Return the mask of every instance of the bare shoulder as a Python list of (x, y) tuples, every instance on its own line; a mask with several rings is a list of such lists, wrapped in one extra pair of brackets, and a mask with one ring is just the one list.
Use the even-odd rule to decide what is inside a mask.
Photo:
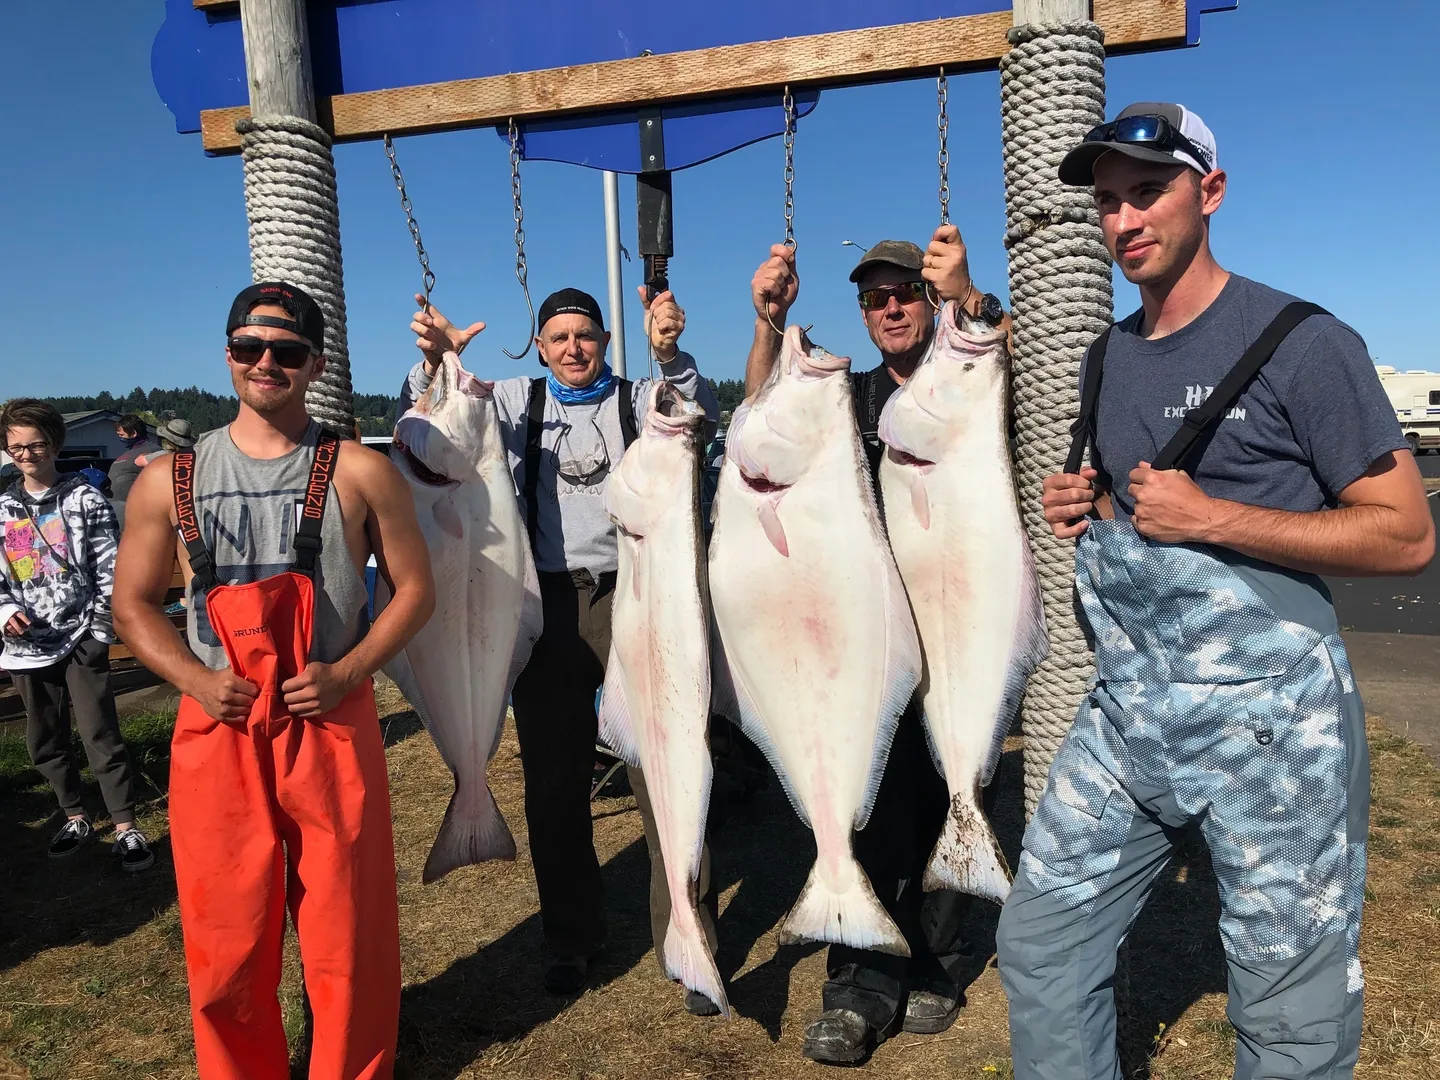
[(131, 489), (126, 501), (127, 520), (135, 518), (139, 514), (156, 513), (163, 507), (168, 508), (169, 519), (174, 522), (174, 466), (175, 454), (166, 454), (150, 461), (141, 471)]
[(342, 440), (339, 446), (335, 475), (336, 483), (360, 496), (370, 506), (381, 505), (405, 487), (403, 479), (388, 455), (353, 440)]

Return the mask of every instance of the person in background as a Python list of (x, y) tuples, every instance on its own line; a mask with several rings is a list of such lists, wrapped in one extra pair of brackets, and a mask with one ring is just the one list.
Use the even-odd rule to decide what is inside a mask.
[(21, 475), (0, 496), (0, 524), (4, 545), (0, 566), (0, 627), (4, 627), (0, 666), (10, 673), (27, 713), (27, 743), (32, 763), (53, 789), (67, 818), (48, 846), (51, 858), (69, 857), (94, 838), (95, 830), (84, 808), (79, 770), (71, 752), (72, 714), (116, 832), (112, 850), (126, 871), (141, 871), (155, 862), (146, 839), (134, 822), (135, 788), (128, 750), (121, 733), (109, 674), (109, 646), (113, 641), (111, 595), (119, 530), (109, 502), (81, 475), (59, 476), (55, 463), (67, 433), (63, 419), (53, 406), (34, 399), (14, 399), (0, 410), (0, 434)]
[(130, 490), (143, 467), (143, 461), (146, 455), (158, 452), (161, 448), (159, 443), (150, 435), (148, 426), (141, 416), (131, 413), (121, 417), (116, 426), (116, 433), (126, 448), (113, 462), (109, 471), (112, 492), (111, 501), (119, 526), (123, 530), (125, 505)]
[(156, 437), (160, 446), (159, 450), (146, 453), (137, 459), (137, 463), (141, 468), (164, 454), (176, 451), (193, 449), (196, 443), (196, 437), (189, 422), (180, 418), (172, 418), (162, 422), (156, 429)]

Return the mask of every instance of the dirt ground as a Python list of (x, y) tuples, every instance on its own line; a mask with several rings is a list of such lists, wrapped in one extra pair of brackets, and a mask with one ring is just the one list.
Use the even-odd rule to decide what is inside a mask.
[[(804, 1025), (818, 1012), (825, 957), (818, 946), (778, 948), (776, 926), (798, 891), (813, 857), (813, 843), (774, 783), (749, 800), (719, 805), (712, 840), (721, 893), (720, 960), (736, 1015), (729, 1023), (686, 1015), (678, 988), (662, 979), (650, 947), (645, 903), (648, 864), (638, 816), (628, 795), (597, 799), (593, 811), (609, 911), (609, 948), (592, 968), (592, 988), (576, 1001), (548, 997), (539, 984), (545, 955), (525, 839), (520, 762), (510, 733), (491, 767), (492, 786), (522, 849), (517, 863), (466, 868), (429, 887), (420, 883), (420, 868), (447, 804), (452, 781), (415, 718), (391, 687), (380, 692), (394, 806), (405, 983), (397, 1075), (408, 1080), (496, 1077), (592, 1080), (825, 1076), (799, 1054)], [(163, 737), (150, 731), (139, 747), (153, 791), (140, 822), (156, 843), (157, 867), (143, 875), (125, 875), (97, 844), (68, 865), (45, 859), (54, 802), (32, 773), (0, 783), (0, 831), (8, 858), (0, 898), (0, 1076), (46, 1080), (169, 1080), (195, 1076), (163, 797), (166, 763)], [(1362, 949), (1367, 979), (1366, 1024), (1358, 1076), (1400, 1080), (1440, 1077), (1440, 773), (1418, 748), (1371, 724), (1375, 787), (1368, 902)], [(1224, 979), (1214, 881), (1198, 843), (1173, 864), (1136, 928), (1125, 967), (1125, 1027), (1132, 1065), (1155, 1080), (1216, 1080), (1230, 1075), (1234, 1036), (1224, 1018)], [(866, 1071), (892, 1078), (1009, 1077), (1005, 1000), (990, 956), (997, 908), (977, 903), (970, 929), (978, 944), (964, 1011), (954, 1027), (938, 1037), (903, 1035), (881, 1047)], [(1002, 764), (997, 828), (1013, 860), (1022, 824), (1017, 740)], [(303, 1027), (293, 941), (281, 994), (293, 1043)]]

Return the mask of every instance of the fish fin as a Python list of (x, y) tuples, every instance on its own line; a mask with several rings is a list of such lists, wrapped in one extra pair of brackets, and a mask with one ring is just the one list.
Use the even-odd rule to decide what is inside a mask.
[(1043, 601), (1033, 554), (1026, 540), (1023, 545), (1023, 592), (1019, 620), (1011, 653), (1008, 659), (1006, 677), (999, 715), (992, 742), (980, 773), (980, 782), (984, 786), (990, 782), (1003, 754), (1003, 747), (1020, 710), (1030, 677), (1049, 652), (1048, 630), (1043, 608)]
[(698, 918), (694, 919), (695, 927), (688, 935), (680, 930), (672, 913), (664, 939), (663, 964), (667, 976), (682, 983), (687, 989), (701, 993), (716, 1005), (725, 1019), (730, 1019), (730, 1010), (722, 979), (715, 960), (699, 928)]
[[(431, 717), (419, 687), (418, 680), (405, 650), (401, 650), (389, 662), (382, 666), (382, 672), (394, 682), (406, 700), (416, 712), (426, 730), (434, 734)], [(375, 585), (375, 608), (377, 616), (389, 602), (392, 597), (383, 576), (377, 573)]]
[[(801, 822), (808, 828), (812, 827), (809, 817), (783, 766), (783, 762), (750, 696), (743, 686), (743, 681), (722, 658), (724, 683), (732, 693), (731, 698), (734, 704), (734, 712), (728, 715), (737, 718), (742, 731), (761, 752), (778, 778), (785, 793)], [(712, 655), (724, 657), (723, 646), (718, 641)], [(712, 700), (715, 694), (716, 676), (712, 674)]]
[(833, 891), (817, 875), (818, 864), (812, 868), (802, 893), (780, 928), (781, 944), (794, 944), (805, 940), (826, 942), (909, 957), (910, 949), (901, 931), (880, 903), (864, 872), (856, 863), (854, 869), (857, 878), (855, 886), (843, 894)]
[(615, 649), (612, 644), (605, 675), (599, 709), (599, 737), (614, 753), (629, 765), (639, 768), (642, 764), (634, 732), (633, 723), (623, 687), (621, 675), (621, 665)]
[(759, 519), (765, 534), (777, 551), (784, 557), (789, 557), (788, 542), (783, 525), (778, 515), (778, 500), (766, 499), (760, 503), (758, 513)]
[(458, 539), (464, 536), (464, 525), (449, 494), (436, 501), (433, 505), (432, 514), (437, 525), (447, 534)]
[[(481, 787), (480, 793), (462, 792), (458, 782), (438, 834), (427, 857), (421, 880), (427, 884), (435, 881), (457, 868), (496, 859), (512, 862), (516, 856), (515, 840), (488, 786), (482, 776), (478, 781)], [(474, 812), (466, 813), (460, 808), (471, 801), (477, 806)]]
[(991, 825), (978, 806), (977, 787), (974, 792), (955, 794), (923, 878), (923, 890), (947, 890), (977, 896), (1003, 904), (1009, 893), (1012, 879), (1010, 869)]
[(911, 490), (912, 504), (918, 524), (925, 530), (929, 531), (931, 519), (925, 475), (918, 470), (914, 470), (911, 480)]
[(901, 579), (887, 548), (885, 569), (886, 651), (886, 671), (873, 757), (864, 796), (853, 823), (855, 830), (864, 829), (872, 811), (900, 718), (911, 704), (923, 675), (923, 659), (913, 615)]

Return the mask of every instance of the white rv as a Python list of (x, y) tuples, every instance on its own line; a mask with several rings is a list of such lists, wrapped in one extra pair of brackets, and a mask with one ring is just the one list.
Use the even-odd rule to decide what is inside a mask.
[(1395, 410), (1403, 432), (1413, 451), (1440, 448), (1440, 374), (1419, 370), (1399, 371), (1390, 366), (1375, 365), (1379, 378)]

